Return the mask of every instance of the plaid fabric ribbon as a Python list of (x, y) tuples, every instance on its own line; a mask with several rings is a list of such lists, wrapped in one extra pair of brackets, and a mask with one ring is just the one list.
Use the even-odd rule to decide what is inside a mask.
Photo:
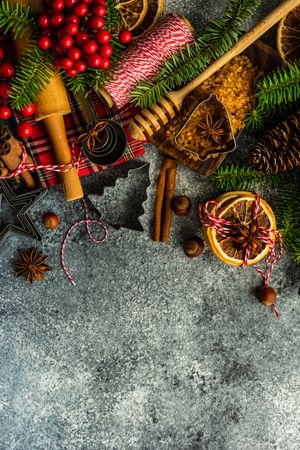
[[(113, 165), (117, 165), (136, 157), (141, 156), (144, 152), (144, 143), (133, 139), (128, 132), (128, 126), (135, 113), (134, 107), (118, 112), (107, 108), (96, 94), (92, 99), (99, 118), (113, 118), (121, 123), (125, 130), (128, 141), (128, 145), (123, 157)], [(32, 136), (25, 144), (27, 152), (31, 155), (35, 163), (39, 165), (51, 165), (56, 164), (55, 157), (50, 144), (46, 131), (42, 122), (36, 122), (32, 119), (26, 119), (32, 126), (33, 131)], [(70, 145), (76, 142), (78, 137), (87, 127), (84, 119), (84, 115), (79, 103), (73, 95), (69, 92), (69, 98), (72, 112), (64, 117), (68, 141)], [(58, 172), (52, 172), (41, 170), (37, 171), (40, 182), (42, 187), (52, 187), (60, 183)], [(98, 166), (93, 164), (85, 158), (79, 167), (79, 176), (81, 177), (96, 173), (108, 168), (107, 166)], [(79, 153), (80, 146), (75, 143), (75, 152)], [(24, 121), (24, 118), (16, 114), (16, 119)]]

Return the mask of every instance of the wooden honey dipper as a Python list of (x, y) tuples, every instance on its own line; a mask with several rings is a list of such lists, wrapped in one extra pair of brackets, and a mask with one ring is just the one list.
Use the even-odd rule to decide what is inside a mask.
[[(71, 112), (69, 101), (62, 78), (55, 70), (53, 76), (47, 84), (35, 103), (35, 120), (43, 120), (49, 138), (58, 164), (68, 164), (72, 163), (72, 158), (67, 139), (63, 116)], [(75, 168), (71, 170), (60, 174), (62, 187), (66, 201), (71, 201), (79, 199), (84, 196), (79, 176)], [(18, 57), (22, 56), (28, 44), (32, 31), (28, 29), (21, 38), (19, 37), (14, 40), (16, 51)], [(14, 6), (18, 3), (25, 7), (29, 5), (35, 13), (40, 13), (43, 8), (42, 0), (9, 0), (9, 3)]]
[(150, 105), (148, 109), (143, 109), (134, 119), (129, 126), (129, 131), (132, 137), (138, 140), (144, 140), (154, 134), (181, 110), (185, 97), (206, 80), (226, 64), (232, 59), (244, 51), (286, 15), (292, 10), (300, 4), (300, 0), (285, 0), (272, 11), (247, 33), (226, 53), (214, 62), (204, 71), (181, 89), (167, 94), (160, 100), (156, 104)]

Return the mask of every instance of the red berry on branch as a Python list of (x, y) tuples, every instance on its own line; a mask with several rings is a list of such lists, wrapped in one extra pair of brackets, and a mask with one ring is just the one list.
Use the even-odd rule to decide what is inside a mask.
[(67, 34), (60, 38), (59, 43), (63, 49), (68, 49), (72, 47), (74, 42), (72, 37), (71, 36)]
[(100, 46), (100, 50), (99, 52), (101, 57), (108, 58), (112, 55), (113, 51), (113, 47), (109, 44), (104, 44)]
[(122, 30), (119, 35), (119, 39), (121, 43), (126, 44), (128, 44), (132, 39), (132, 33), (128, 30)]
[(14, 73), (15, 73), (15, 69), (13, 65), (7, 62), (3, 62), (1, 66), (1, 73), (4, 78), (9, 78), (13, 77)]
[(65, 54), (65, 49), (58, 44), (55, 46), (55, 50), (58, 55), (62, 55)]
[(75, 37), (76, 44), (82, 46), (84, 43), (85, 42), (89, 40), (89, 34), (83, 31), (79, 31)]
[(67, 70), (68, 69), (72, 68), (73, 66), (73, 60), (69, 58), (65, 57), (61, 58), (60, 59), (60, 64), (62, 68)]
[(24, 106), (21, 110), (21, 114), (25, 116), (26, 117), (32, 116), (34, 114), (35, 110), (35, 105), (32, 103), (27, 106)]
[(64, 23), (64, 15), (62, 13), (58, 12), (56, 13), (50, 17), (50, 25), (55, 28), (59, 27), (60, 26)]
[(101, 64), (101, 62), (102, 58), (96, 53), (92, 54), (93, 55), (88, 56), (87, 60), (90, 67), (95, 68), (100, 68)]
[(83, 47), (83, 51), (87, 54), (92, 54), (94, 53), (98, 50), (98, 46), (95, 40), (91, 39), (90, 39), (84, 43)]
[(3, 59), (4, 55), (4, 52), (2, 48), (0, 48), (0, 60)]
[(104, 17), (106, 13), (106, 6), (102, 4), (98, 4), (93, 7), (93, 13), (94, 15)]
[(99, 30), (103, 28), (105, 23), (103, 17), (97, 16), (93, 16), (91, 17), (90, 17), (87, 23), (87, 26), (91, 29), (95, 30)]
[(23, 122), (24, 123), (19, 123), (16, 128), (16, 131), (19, 137), (23, 138), (27, 138), (31, 136), (32, 134), (32, 127), (30, 124)]
[(65, 28), (65, 29), (68, 34), (72, 36), (76, 35), (78, 33), (79, 29), (79, 25), (73, 22), (68, 22)]
[(37, 23), (40, 28), (48, 28), (50, 23), (48, 15), (44, 14), (41, 14), (38, 16)]
[(101, 62), (99, 68), (105, 70), (107, 70), (110, 66), (110, 60), (107, 58), (101, 58)]
[(75, 5), (73, 9), (74, 13), (79, 17), (84, 17), (88, 12), (88, 6), (84, 3), (80, 3), (76, 5)]
[(74, 62), (74, 68), (78, 73), (82, 73), (86, 71), (87, 67), (87, 65), (85, 61), (81, 60)]
[(54, 0), (51, 5), (53, 10), (56, 11), (62, 11), (64, 8), (65, 7), (64, 2), (63, 0)]
[(68, 53), (68, 57), (72, 59), (73, 61), (77, 61), (81, 58), (81, 54), (82, 54), (79, 48), (73, 47), (69, 49), (67, 55)]
[(70, 13), (66, 15), (65, 20), (67, 23), (72, 22), (78, 24), (79, 24), (79, 19), (76, 15), (72, 14), (70, 14)]
[(77, 72), (75, 68), (71, 68), (66, 70), (67, 75), (71, 77), (75, 77), (77, 76)]
[(108, 44), (110, 42), (111, 38), (111, 36), (108, 30), (101, 30), (97, 31), (95, 36), (98, 43), (101, 44)]
[(102, 5), (106, 6), (106, 1), (104, 0), (94, 0), (94, 5), (99, 5), (97, 4)]
[(6, 100), (9, 96), (9, 84), (7, 82), (3, 81), (0, 84), (0, 96), (1, 98)]
[(82, 0), (82, 2), (88, 5), (94, 2), (92, 1), (94, 0)]
[(49, 36), (43, 36), (43, 35), (38, 38), (37, 43), (38, 47), (42, 50), (48, 50), (51, 46), (51, 38), (50, 40)]
[(62, 67), (60, 61), (61, 57), (60, 59), (58, 56), (54, 58), (54, 62), (53, 62), (55, 67), (59, 70), (63, 68)]
[(4, 120), (8, 120), (11, 115), (11, 110), (8, 106), (4, 105), (5, 106), (0, 106), (0, 119)]
[(77, 0), (65, 0), (65, 7), (68, 8), (72, 8), (77, 2)]

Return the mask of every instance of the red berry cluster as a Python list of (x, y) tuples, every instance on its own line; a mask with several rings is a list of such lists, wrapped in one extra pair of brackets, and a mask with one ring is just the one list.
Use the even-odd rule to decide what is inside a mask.
[[(110, 44), (111, 38), (110, 32), (104, 28), (105, 24), (106, 4), (105, 0), (44, 0), (46, 7), (45, 13), (39, 15), (37, 22), (41, 32), (37, 42), (40, 49), (45, 50), (52, 48), (55, 50), (56, 56), (54, 62), (55, 66), (59, 69), (64, 69), (69, 77), (75, 77), (77, 74), (85, 72), (88, 66), (94, 68), (106, 70), (110, 67), (110, 58), (113, 52), (113, 46)], [(130, 31), (122, 30), (119, 37), (121, 42), (128, 43), (131, 39), (131, 35)]]

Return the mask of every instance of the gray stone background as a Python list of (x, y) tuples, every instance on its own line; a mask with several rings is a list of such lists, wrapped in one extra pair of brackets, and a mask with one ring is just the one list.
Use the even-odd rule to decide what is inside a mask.
[[(277, 321), (270, 310), (259, 305), (253, 294), (261, 279), (253, 269), (244, 270), (223, 265), (207, 248), (201, 258), (190, 260), (182, 253), (182, 242), (185, 236), (200, 232), (196, 214), (196, 205), (217, 193), (213, 182), (182, 167), (178, 170), (176, 193), (190, 195), (195, 205), (189, 219), (174, 217), (171, 241), (168, 245), (153, 243), (150, 237), (155, 188), (161, 157), (155, 148), (148, 146), (145, 155), (139, 162), (150, 162), (150, 181), (141, 222), (146, 232), (109, 229), (109, 240), (99, 247), (89, 241), (83, 227), (72, 233), (66, 253), (66, 262), (78, 284), (78, 289), (71, 285), (60, 267), (60, 245), (65, 231), (74, 221), (83, 217), (82, 203), (66, 204), (59, 189), (50, 190), (31, 214), (42, 231), (43, 241), (38, 247), (47, 254), (52, 270), (42, 283), (28, 287), (24, 280), (16, 280), (9, 263), (17, 254), (18, 247), (29, 247), (31, 242), (15, 236), (10, 238), (0, 250), (0, 450), (132, 450), (189, 450), (291, 450), (300, 448), (299, 427), (299, 270), (287, 252), (276, 267), (272, 279), (272, 285), (278, 292), (281, 315)], [(90, 194), (94, 205), (111, 221), (119, 222), (121, 211), (133, 218), (137, 207), (134, 200), (126, 201), (124, 193), (130, 197), (131, 183), (142, 201), (147, 177), (147, 167), (125, 178), (128, 167), (137, 167), (132, 163), (84, 180), (85, 191)], [(165, 9), (186, 15), (198, 30), (212, 17), (222, 15), (226, 1), (167, 1)], [(41, 214), (49, 210), (57, 211), (61, 219), (61, 226), (51, 233), (41, 227)], [(252, 23), (280, 2), (264, 0)], [(247, 137), (241, 139), (235, 157), (242, 155), (251, 140)], [(91, 217), (99, 217), (90, 203)], [(269, 42), (275, 35), (271, 32), (265, 37)], [(104, 190), (104, 185), (117, 185)]]

